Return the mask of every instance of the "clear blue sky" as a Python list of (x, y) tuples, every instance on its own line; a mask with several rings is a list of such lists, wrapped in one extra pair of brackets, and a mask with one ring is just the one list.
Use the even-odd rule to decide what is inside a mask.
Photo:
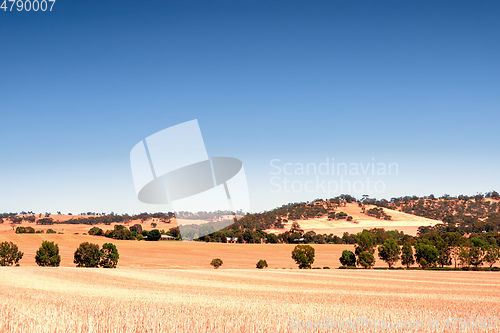
[[(500, 164), (498, 129), (500, 118), (500, 3), (496, 1), (116, 1), (79, 1), (57, 0), (52, 13), (0, 12), (0, 119), (0, 212), (24, 210), (79, 213), (87, 211), (118, 212), (162, 211), (164, 207), (141, 204), (135, 197), (128, 153), (138, 141), (160, 130), (196, 118), (199, 122), (209, 155), (237, 157), (243, 161), (248, 179), (252, 211), (263, 211), (289, 202), (334, 196), (346, 191), (325, 193), (321, 188), (299, 188), (312, 181), (351, 182), (380, 181), (378, 191), (363, 187), (349, 192), (358, 197), (364, 194), (379, 198), (407, 195), (474, 194), (500, 188), (499, 170)], [(273, 175), (279, 166), (324, 162), (328, 159), (341, 163), (363, 165), (367, 163), (398, 164), (397, 173), (383, 175), (339, 174)], [(295, 182), (295, 190), (285, 191), (284, 181)]]

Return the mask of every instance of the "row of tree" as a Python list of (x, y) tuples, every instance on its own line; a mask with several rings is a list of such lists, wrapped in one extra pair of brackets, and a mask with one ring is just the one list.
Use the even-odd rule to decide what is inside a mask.
[[(119, 256), (118, 251), (115, 245), (111, 243), (105, 243), (100, 250), (98, 245), (85, 242), (79, 245), (74, 254), (74, 262), (77, 267), (92, 267), (115, 268), (118, 262)], [(56, 267), (60, 266), (61, 258), (58, 245), (53, 242), (47, 241), (43, 241), (35, 256), (35, 261), (39, 266)], [(0, 244), (0, 266), (10, 266), (14, 265), (19, 266), (19, 262), (24, 255), (13, 242), (4, 242)]]

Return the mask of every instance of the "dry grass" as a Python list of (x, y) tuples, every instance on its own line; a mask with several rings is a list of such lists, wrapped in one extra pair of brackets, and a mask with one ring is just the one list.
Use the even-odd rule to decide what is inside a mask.
[[(72, 268), (11, 267), (0, 269), (0, 332), (278, 332), (289, 331), (290, 317), (305, 320), (320, 320), (324, 318), (342, 321), (362, 317), (370, 320), (411, 321), (421, 320), (427, 324), (428, 320), (438, 319), (442, 322), (448, 317), (481, 318), (498, 316), (500, 274), (484, 272), (384, 271), (308, 270), (227, 270), (170, 270), (152, 269), (148, 270), (120, 269), (113, 270)], [(428, 328), (404, 331), (429, 332)], [(447, 332), (458, 331), (440, 329), (432, 332)], [(362, 328), (356, 331), (370, 331)]]

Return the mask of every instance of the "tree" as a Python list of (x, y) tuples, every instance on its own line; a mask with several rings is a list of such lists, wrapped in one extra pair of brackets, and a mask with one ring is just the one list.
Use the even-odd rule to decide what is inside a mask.
[(484, 261), (488, 263), (490, 268), (500, 259), (500, 247), (499, 247), (495, 245), (492, 245), (487, 247), (485, 256), (484, 257)]
[(413, 254), (413, 249), (411, 244), (407, 242), (407, 243), (404, 244), (402, 248), (401, 260), (403, 265), (406, 265), (407, 268), (415, 263), (415, 260)]
[(469, 267), (471, 262), (470, 259), (470, 255), (468, 249), (461, 246), (459, 252), (459, 262), (461, 267)]
[(142, 233), (142, 225), (140, 224), (135, 224), (129, 228), (131, 232), (135, 232), (134, 231), (139, 234)]
[(36, 263), (40, 266), (48, 266), (55, 267), (60, 266), (61, 258), (59, 254), (59, 250), (58, 245), (53, 242), (43, 241), (41, 246), (36, 253), (35, 259)]
[[(428, 244), (421, 242), (416, 244), (415, 249), (415, 256), (416, 260), (423, 268), (433, 266), (435, 265), (438, 259), (438, 251), (432, 244)], [(423, 267), (421, 263), (421, 259), (425, 259), (425, 267)]]
[(299, 266), (299, 269), (310, 268), (314, 260), (315, 255), (315, 251), (313, 247), (309, 245), (297, 245), (292, 252), (292, 257)]
[(146, 240), (149, 241), (158, 241), (161, 237), (161, 233), (156, 229), (155, 229), (148, 232)]
[(267, 268), (268, 266), (268, 265), (266, 260), (259, 260), (257, 264), (256, 263), (256, 268), (260, 269)]
[(216, 258), (212, 260), (210, 264), (211, 265), (215, 268), (213, 269), (218, 269), (223, 263), (223, 262), (220, 258)]
[(438, 251), (438, 257), (437, 262), (441, 267), (451, 265), (452, 261), (451, 254), (451, 249), (447, 242), (443, 240), (439, 235), (435, 239), (435, 246)]
[(17, 245), (16, 245), (12, 242), (2, 242), (0, 245), (0, 266), (4, 266), (19, 265), (18, 263), (22, 258), (24, 253), (19, 251)]
[(100, 260), (100, 253), (99, 246), (88, 242), (85, 242), (80, 244), (80, 245), (77, 249), (74, 254), (74, 263), (79, 267), (98, 267)]
[(98, 227), (95, 227), (95, 226), (91, 228), (88, 232), (89, 235), (103, 236), (104, 233), (102, 229)]
[(401, 250), (398, 244), (396, 243), (394, 239), (391, 238), (387, 238), (382, 245), (378, 247), (378, 254), (379, 258), (388, 263), (389, 267), (393, 267), (391, 266), (400, 259), (400, 254)]
[(99, 254), (100, 256), (99, 266), (103, 267), (104, 268), (116, 268), (116, 266), (118, 262), (119, 256), (118, 251), (115, 245), (111, 243), (105, 243), (102, 247)]
[(358, 256), (357, 263), (358, 265), (363, 267), (366, 269), (371, 267), (374, 265), (375, 261), (374, 257), (372, 253), (365, 251), (361, 251)]
[(363, 230), (362, 232), (355, 235), (354, 238), (357, 245), (355, 249), (355, 253), (359, 256), (360, 253), (364, 251), (373, 254), (374, 252), (374, 248), (376, 244), (376, 236), (372, 233), (366, 230)]
[(483, 251), (482, 247), (476, 246), (472, 246), (469, 250), (470, 264), (475, 267), (482, 266), (483, 262), (484, 251)]
[(345, 266), (355, 266), (356, 262), (356, 258), (354, 253), (353, 252), (348, 250), (344, 250), (342, 253), (342, 255), (339, 259), (342, 265)]

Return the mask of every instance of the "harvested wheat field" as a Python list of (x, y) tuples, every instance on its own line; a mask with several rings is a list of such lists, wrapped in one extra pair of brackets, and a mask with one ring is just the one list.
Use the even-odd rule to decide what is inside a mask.
[[(0, 288), (0, 332), (247, 332), (340, 331), (457, 332), (462, 330), (442, 327), (448, 317), (481, 319), (498, 317), (500, 274), (485, 272), (467, 272), (347, 270), (291, 270), (221, 269), (217, 270), (105, 269), (18, 267), (0, 268), (1, 283)], [(400, 330), (370, 329), (359, 318), (364, 318), (376, 325), (377, 320), (407, 328)], [(323, 321), (322, 326), (315, 329), (293, 329), (307, 326), (309, 321)], [(434, 328), (437, 320), (438, 329), (429, 329), (429, 320)], [(336, 329), (334, 325), (345, 325), (346, 329)], [(499, 329), (489, 329), (493, 333)], [(489, 323), (483, 320), (480, 325)]]

